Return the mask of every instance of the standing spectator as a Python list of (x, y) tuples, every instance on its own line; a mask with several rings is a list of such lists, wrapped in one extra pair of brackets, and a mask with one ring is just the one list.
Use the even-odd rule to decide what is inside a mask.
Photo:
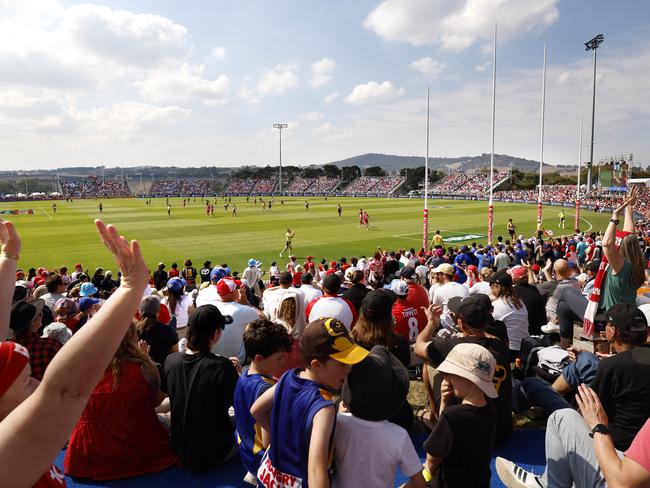
[(261, 264), (260, 262), (256, 260), (251, 258), (248, 262), (248, 267), (243, 271), (242, 278), (247, 281), (251, 289), (252, 289), (256, 296), (261, 297), (262, 293), (261, 292), (259, 283), (262, 276), (262, 272), (260, 268)]
[(234, 428), (227, 411), (233, 404), (234, 392), (238, 377), (237, 371), (230, 360), (210, 352), (211, 348), (219, 342), (225, 326), (233, 320), (229, 317), (224, 317), (214, 305), (205, 305), (195, 309), (188, 322), (187, 347), (185, 352), (172, 353), (167, 358), (164, 365), (165, 379), (164, 386), (170, 397), (172, 446), (184, 467), (196, 471), (203, 471), (211, 469), (237, 456), (237, 447), (234, 436)]
[(196, 289), (196, 283), (197, 273), (196, 269), (192, 266), (192, 262), (189, 258), (184, 261), (184, 267), (181, 273), (181, 277), (186, 281), (185, 289), (186, 293)]
[(165, 269), (165, 263), (159, 262), (156, 270), (153, 274), (154, 284), (156, 290), (160, 290), (165, 287), (168, 280), (168, 275)]
[(171, 278), (167, 284), (167, 294), (161, 302), (167, 306), (172, 316), (172, 322), (169, 324), (178, 331), (180, 337), (185, 337), (188, 318), (194, 308), (191, 298), (184, 294), (185, 281), (179, 278)]
[(168, 274), (168, 276), (169, 278), (178, 277), (180, 276), (180, 272), (178, 271), (178, 267), (177, 263), (172, 263), (171, 266), (171, 268)]
[(497, 255), (495, 257), (495, 267), (497, 272), (503, 270), (507, 269), (510, 265), (510, 258), (503, 248), (499, 246)]
[(207, 260), (204, 263), (204, 264), (199, 273), (200, 275), (201, 280), (201, 284), (210, 282), (210, 274), (212, 270), (211, 263), (211, 261)]

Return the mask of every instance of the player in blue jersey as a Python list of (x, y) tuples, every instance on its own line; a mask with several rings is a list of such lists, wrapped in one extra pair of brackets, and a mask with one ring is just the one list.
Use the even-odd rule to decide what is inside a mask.
[(234, 395), (235, 424), (237, 432), (241, 462), (248, 472), (244, 480), (256, 486), (256, 474), (265, 450), (268, 446), (268, 431), (264, 431), (255, 421), (250, 412), (251, 407), (260, 395), (273, 386), (277, 382), (272, 377), (277, 377), (284, 367), (284, 353), (292, 349), (292, 339), (285, 327), (265, 319), (259, 319), (248, 324), (245, 329), (243, 339), (247, 357), (251, 362), (250, 367), (243, 370), (237, 384)]
[(306, 366), (305, 370), (290, 370), (283, 375), (275, 386), (266, 391), (253, 405), (251, 412), (257, 423), (270, 431), (270, 445), (263, 458), (258, 473), (258, 486), (265, 488), (310, 488), (330, 488), (329, 468), (332, 451), (332, 436), (335, 424), (336, 414), (329, 390), (339, 390), (343, 385), (352, 365), (360, 362), (368, 355), (368, 351), (353, 343), (344, 324), (334, 318), (320, 318), (307, 326), (301, 339), (301, 346)]

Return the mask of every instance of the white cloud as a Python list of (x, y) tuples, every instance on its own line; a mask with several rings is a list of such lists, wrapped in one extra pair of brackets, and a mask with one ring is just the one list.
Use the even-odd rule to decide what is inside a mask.
[(326, 141), (333, 141), (347, 139), (351, 138), (353, 135), (351, 132), (343, 130), (343, 129), (337, 126), (332, 125), (331, 123), (327, 122), (316, 128), (311, 131), (312, 134)]
[(372, 30), (384, 40), (393, 41), (405, 41), (418, 46), (438, 44), (447, 49), (459, 51), (467, 48), (477, 41), (492, 38), (495, 20), (499, 22), (499, 39), (515, 38), (532, 30), (542, 29), (554, 23), (560, 17), (556, 5), (559, 0), (538, 0), (534, 2), (527, 0), (441, 0), (437, 1), (425, 0), (384, 0), (364, 19), (364, 26)]
[(216, 46), (218, 47), (213, 48), (211, 52), (212, 56), (217, 59), (222, 60), (225, 58), (226, 52), (226, 48), (221, 46)]
[(431, 78), (435, 78), (440, 75), (445, 68), (445, 64), (439, 61), (427, 56), (427, 57), (420, 58), (410, 63), (408, 67), (412, 70), (416, 71), (423, 75)]
[(309, 82), (312, 87), (317, 88), (331, 82), (332, 78), (331, 72), (334, 70), (335, 66), (334, 60), (330, 58), (324, 58), (311, 65), (312, 75)]
[(330, 103), (337, 99), (340, 95), (339, 92), (333, 92), (324, 97), (324, 102), (326, 103)]
[(299, 116), (300, 119), (307, 122), (312, 122), (320, 120), (325, 116), (322, 112), (312, 111), (310, 112), (304, 113)]
[(262, 95), (277, 95), (282, 94), (295, 87), (298, 86), (299, 82), (295, 72), (296, 68), (292, 65), (279, 65), (271, 69), (266, 69), (256, 86), (258, 92)]
[(229, 78), (222, 74), (214, 80), (205, 79), (202, 75), (203, 67), (184, 64), (172, 72), (168, 70), (159, 70), (151, 73), (149, 77), (144, 80), (135, 82), (143, 96), (153, 101), (166, 101), (170, 100), (187, 101), (196, 99), (211, 103), (217, 100), (222, 100), (227, 94), (229, 90)]
[(487, 70), (492, 65), (492, 61), (487, 61), (483, 63), (481, 63), (475, 66), (475, 70), (478, 72), (483, 72)]
[(403, 95), (404, 93), (404, 88), (396, 89), (390, 81), (384, 81), (382, 84), (372, 81), (365, 84), (358, 84), (346, 98), (346, 102), (353, 104), (361, 104), (372, 101), (383, 100)]

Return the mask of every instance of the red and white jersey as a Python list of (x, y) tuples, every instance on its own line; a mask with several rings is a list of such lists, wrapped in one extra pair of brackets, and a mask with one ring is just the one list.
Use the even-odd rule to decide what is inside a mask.
[(422, 307), (429, 307), (429, 298), (427, 292), (422, 286), (415, 283), (409, 283), (409, 291), (405, 300), (397, 300), (394, 304), (392, 310), (392, 314), (395, 320), (395, 332), (404, 336), (411, 344), (415, 342), (418, 334), (423, 330), (427, 323), (426, 315)]
[(320, 318), (335, 318), (341, 321), (349, 331), (357, 319), (357, 313), (353, 304), (348, 300), (344, 298), (336, 296), (322, 296), (310, 302), (306, 308), (306, 314), (307, 322), (309, 323)]

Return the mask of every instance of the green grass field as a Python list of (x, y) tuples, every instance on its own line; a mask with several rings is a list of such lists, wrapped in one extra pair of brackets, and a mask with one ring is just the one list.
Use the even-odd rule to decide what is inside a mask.
[[(204, 206), (200, 198), (183, 209), (181, 198), (170, 199), (173, 208), (171, 217), (167, 216), (164, 198), (154, 199), (149, 207), (140, 199), (105, 199), (102, 220), (115, 225), (128, 239), (138, 239), (149, 267), (153, 270), (157, 262), (178, 263), (189, 257), (198, 269), (207, 258), (214, 263), (226, 262), (234, 269), (242, 270), (251, 257), (262, 261), (265, 270), (272, 260), (279, 260), (278, 253), (284, 246), (284, 237), (287, 226), (295, 231), (294, 254), (301, 257), (311, 254), (317, 259), (356, 255), (371, 255), (380, 244), (384, 249), (420, 247), (422, 236), (422, 199), (338, 198), (332, 197), (327, 201), (322, 198), (310, 198), (309, 213), (305, 211), (304, 198), (287, 198), (283, 206), (277, 198), (271, 215), (242, 198), (233, 199), (239, 209), (237, 218), (225, 212), (221, 203), (215, 205), (215, 217), (206, 217)], [(23, 243), (19, 266), (25, 268), (43, 266), (54, 268), (66, 265), (70, 268), (78, 261), (91, 270), (98, 266), (114, 269), (114, 262), (99, 240), (92, 221), (99, 217), (98, 202), (92, 199), (58, 203), (56, 215), (52, 210), (52, 202), (2, 202), (0, 210), (33, 208), (36, 214), (7, 216), (15, 222)], [(439, 228), (445, 238), (456, 238), (455, 245), (465, 242), (486, 242), (487, 226), (487, 202), (432, 200), (430, 204), (430, 236)], [(508, 218), (513, 218), (518, 232), (527, 235), (533, 232), (536, 210), (535, 205), (495, 204), (495, 237), (500, 234), (507, 235), (505, 228)], [(584, 211), (582, 229), (604, 229), (610, 215)], [(557, 221), (558, 207), (545, 207), (546, 226), (558, 234)], [(369, 211), (370, 230), (358, 229), (358, 212), (361, 207)], [(567, 227), (572, 227), (574, 218), (572, 210), (566, 210)], [(343, 219), (338, 219), (336, 209), (338, 202), (343, 206)], [(463, 239), (467, 234), (481, 237)]]

